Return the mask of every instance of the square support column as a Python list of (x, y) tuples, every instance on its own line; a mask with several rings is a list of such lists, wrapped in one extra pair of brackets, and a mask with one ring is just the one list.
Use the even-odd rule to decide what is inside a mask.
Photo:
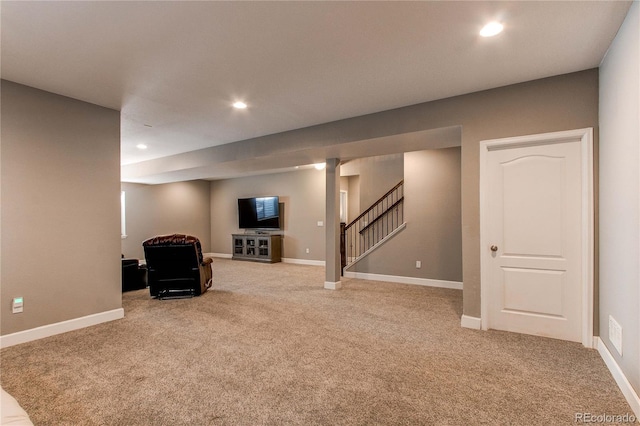
[(340, 194), (340, 164), (339, 159), (327, 159), (325, 171), (326, 175), (326, 194), (325, 227), (326, 237), (325, 260), (326, 264), (325, 269), (325, 281), (324, 288), (329, 289), (336, 290), (341, 288), (340, 234), (340, 222), (339, 218)]

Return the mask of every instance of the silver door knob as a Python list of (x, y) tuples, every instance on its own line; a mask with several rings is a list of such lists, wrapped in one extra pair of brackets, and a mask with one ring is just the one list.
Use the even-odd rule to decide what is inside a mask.
[(492, 252), (496, 252), (498, 249), (499, 248), (495, 245), (492, 245), (490, 248), (490, 249)]

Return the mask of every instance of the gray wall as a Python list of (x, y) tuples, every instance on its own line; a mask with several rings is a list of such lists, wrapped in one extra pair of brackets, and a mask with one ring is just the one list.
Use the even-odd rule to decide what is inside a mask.
[[(348, 271), (462, 282), (461, 187), (461, 148), (448, 148), (446, 149), (421, 151), (404, 154), (404, 191), (405, 195), (404, 212), (407, 227), (383, 246), (350, 268)], [(417, 260), (422, 262), (421, 268), (417, 269), (415, 265)]]
[[(359, 198), (355, 204), (359, 203), (363, 189), (369, 194), (368, 203), (374, 202), (389, 189), (404, 178), (406, 199), (405, 216), (411, 219), (407, 230), (355, 266), (352, 271), (454, 281), (462, 281), (460, 147), (352, 160), (340, 169), (346, 174), (359, 173), (341, 179), (341, 187), (348, 188), (350, 193)], [(306, 170), (294, 172), (232, 179), (211, 182), (212, 252), (231, 254), (231, 233), (243, 231), (237, 229), (237, 198), (264, 195), (278, 195), (285, 205), (284, 230), (284, 258), (325, 260), (323, 228), (317, 227), (317, 221), (324, 220), (324, 171)], [(415, 260), (422, 260), (422, 269), (415, 269)], [(309, 254), (304, 250), (310, 248)]]
[[(589, 70), (406, 107), (251, 140), (221, 146), (212, 151), (211, 155), (243, 158), (257, 148), (263, 155), (303, 146), (321, 145), (330, 139), (333, 144), (458, 125), (462, 125), (462, 245), (463, 249), (464, 315), (480, 317), (480, 253), (479, 230), (479, 142), (488, 139), (588, 127), (598, 127), (598, 69)], [(322, 241), (322, 236), (315, 238), (315, 233), (324, 234), (324, 229), (317, 229), (314, 222), (324, 219), (324, 204), (313, 202), (324, 197), (324, 180), (318, 179), (315, 185), (283, 180), (282, 189), (290, 186), (301, 193), (312, 192), (307, 198), (311, 204), (295, 214), (285, 225), (285, 235), (289, 227), (300, 226), (293, 234), (301, 239), (285, 239), (285, 257), (320, 259), (324, 248), (311, 247), (309, 256), (304, 251), (307, 241)], [(273, 191), (271, 180), (281, 178), (273, 177), (247, 179), (246, 183), (233, 189), (234, 185), (212, 184), (211, 201), (211, 251), (230, 252), (230, 229), (235, 228), (235, 202), (223, 197), (226, 207), (218, 205), (216, 189), (228, 189), (233, 201), (241, 193), (245, 196), (255, 195), (263, 190)], [(52, 121), (56, 114), (38, 114), (44, 118), (44, 125), (58, 129), (58, 123), (67, 123), (63, 120)], [(88, 174), (117, 173), (117, 166), (114, 171), (92, 167)], [(3, 164), (11, 164), (11, 168), (21, 168), (19, 161), (16, 165), (3, 157)], [(42, 180), (55, 181), (57, 175), (53, 173)], [(219, 225), (215, 220), (220, 216), (226, 225)], [(82, 183), (93, 182), (93, 178), (85, 178)], [(73, 126), (82, 126), (66, 117)], [(113, 203), (114, 210), (119, 204), (117, 197)], [(295, 215), (301, 217), (301, 226), (295, 219)], [(86, 199), (94, 199), (95, 190)], [(78, 205), (79, 210), (90, 209)], [(69, 150), (64, 146), (65, 155)], [(111, 160), (106, 155), (104, 161)]]
[(359, 206), (361, 206), (359, 213), (368, 208), (387, 192), (403, 179), (404, 167), (404, 157), (402, 153), (390, 155), (367, 157), (347, 162), (341, 169), (341, 174), (346, 175), (357, 175), (360, 177), (359, 184)]
[(348, 221), (351, 222), (363, 212), (360, 206), (360, 177), (357, 175), (353, 176), (348, 176)]
[[(283, 257), (288, 258), (314, 260), (325, 260), (325, 228), (317, 226), (317, 221), (325, 221), (325, 170), (305, 169), (291, 172), (215, 181), (211, 182), (211, 251), (215, 253), (231, 254), (231, 234), (245, 231), (238, 228), (237, 207), (237, 198), (276, 195), (280, 197), (280, 203), (284, 203), (284, 229), (280, 232), (284, 235), (283, 244)], [(305, 252), (309, 247), (309, 253)]]
[[(583, 71), (410, 106), (306, 128), (215, 147), (207, 151), (205, 156), (195, 152), (192, 158), (215, 163), (216, 159), (234, 158), (240, 160), (259, 154), (263, 156), (276, 155), (280, 152), (327, 145), (343, 144), (351, 142), (454, 126), (462, 126), (462, 181), (463, 303), (464, 315), (480, 318), (480, 248), (479, 177), (479, 143), (484, 140), (565, 130), (598, 126), (598, 69)], [(596, 130), (595, 147), (597, 153), (598, 139)], [(161, 167), (165, 162), (159, 161), (155, 166)], [(431, 147), (425, 146), (417, 149), (427, 149)]]
[(126, 226), (127, 238), (122, 239), (122, 253), (125, 257), (143, 259), (144, 255), (142, 241), (157, 235), (179, 233), (193, 235), (199, 238), (204, 252), (209, 252), (211, 245), (209, 182), (200, 180), (157, 185), (150, 185), (127, 183), (122, 183), (122, 189), (126, 195)]
[[(179, 157), (195, 167), (203, 163), (215, 164), (227, 159), (246, 160), (258, 156), (274, 156), (281, 152), (348, 143), (390, 136), (458, 126), (462, 126), (462, 224), (464, 315), (480, 318), (480, 248), (479, 177), (479, 144), (482, 140), (550, 132), (598, 126), (598, 69), (578, 72), (400, 108), (234, 143), (219, 146)], [(144, 164), (145, 169), (163, 168), (175, 158)], [(410, 151), (432, 148), (436, 145), (418, 147)], [(595, 148), (597, 152), (597, 131)]]
[[(640, 111), (640, 3), (634, 2), (624, 23), (601, 65), (600, 80), (600, 224), (600, 336), (636, 391), (640, 393), (640, 131), (639, 123)], [(619, 355), (609, 340), (608, 329), (609, 314), (623, 327), (622, 342), (623, 356)]]
[[(1, 86), (2, 143), (1, 172), (1, 301), (1, 334), (5, 335), (45, 325), (121, 308), (120, 217), (120, 116), (119, 112), (2, 80)], [(24, 313), (11, 314), (9, 301), (18, 296), (24, 297)]]
[(483, 140), (598, 126), (598, 70), (594, 69), (510, 86), (436, 102), (429, 104), (433, 114), (457, 119), (463, 125), (462, 140), (462, 205), (464, 314), (473, 317), (480, 317), (480, 249), (479, 194), (479, 142)]

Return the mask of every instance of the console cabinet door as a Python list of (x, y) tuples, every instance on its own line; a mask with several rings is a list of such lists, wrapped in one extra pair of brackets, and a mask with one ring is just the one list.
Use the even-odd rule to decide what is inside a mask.
[(270, 238), (259, 238), (258, 241), (258, 256), (264, 258), (270, 258)]
[(246, 254), (245, 247), (245, 239), (242, 237), (237, 236), (233, 236), (234, 245), (233, 246), (233, 255), (236, 256), (242, 256)]

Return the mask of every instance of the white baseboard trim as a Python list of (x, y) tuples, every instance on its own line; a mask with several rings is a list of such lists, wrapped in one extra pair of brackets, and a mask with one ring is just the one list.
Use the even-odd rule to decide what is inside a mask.
[(324, 286), (325, 289), (335, 290), (339, 290), (342, 286), (341, 281), (333, 282), (331, 282), (325, 281)]
[(465, 315), (462, 315), (461, 320), (461, 325), (462, 327), (471, 329), (480, 330), (481, 328), (481, 318), (473, 317)]
[(636, 418), (640, 418), (640, 398), (632, 386), (604, 343), (599, 337), (594, 337), (597, 341), (597, 349), (605, 363), (633, 411)]
[(118, 319), (124, 318), (124, 308), (119, 308), (112, 310), (103, 312), (82, 317), (51, 324), (2, 336), (0, 336), (0, 348), (8, 347), (28, 342), (79, 329)]
[[(300, 259), (294, 258), (281, 258), (282, 263), (287, 263), (303, 265), (320, 266), (325, 266), (325, 261), (319, 260)], [(232, 254), (222, 253), (203, 253), (204, 258), (205, 257), (221, 258), (228, 259), (232, 259)]]
[(203, 253), (203, 257), (207, 257), (222, 258), (230, 259), (232, 258), (232, 254), (222, 253)]
[(439, 280), (409, 277), (378, 274), (346, 271), (344, 273), (344, 277), (376, 281), (381, 281), (397, 283), (417, 285), (462, 290), (463, 286), (461, 282), (458, 282)]
[(317, 260), (300, 259), (292, 258), (283, 258), (281, 259), (283, 263), (287, 263), (303, 265), (322, 266), (326, 265), (325, 261)]

